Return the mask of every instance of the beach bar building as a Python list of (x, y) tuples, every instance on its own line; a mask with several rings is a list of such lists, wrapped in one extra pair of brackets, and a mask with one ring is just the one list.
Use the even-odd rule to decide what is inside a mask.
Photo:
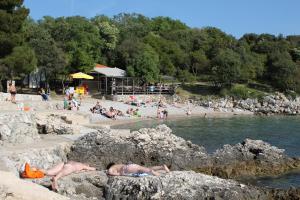
[(87, 85), (91, 94), (99, 94), (104, 96), (127, 95), (133, 95), (156, 94), (171, 94), (175, 91), (169, 87), (160, 85), (160, 86), (156, 85), (152, 85), (145, 82), (142, 78), (136, 77), (129, 77), (126, 75), (126, 71), (115, 67), (109, 67), (104, 65), (96, 64), (93, 70), (89, 74), (95, 78), (92, 80), (84, 80), (83, 83)]

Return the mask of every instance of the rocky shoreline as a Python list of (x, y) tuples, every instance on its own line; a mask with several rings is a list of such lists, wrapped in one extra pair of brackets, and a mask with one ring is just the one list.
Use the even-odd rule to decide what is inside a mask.
[(281, 114), (292, 115), (300, 115), (300, 97), (294, 99), (288, 98), (283, 94), (278, 92), (275, 94), (266, 96), (261, 99), (245, 99), (245, 100), (229, 98), (224, 98), (213, 100), (204, 100), (196, 101), (195, 103), (200, 106), (212, 108), (216, 111), (221, 111), (235, 109), (247, 110), (256, 114), (267, 115)]
[[(280, 174), (296, 168), (300, 168), (300, 158), (291, 158), (284, 154), (284, 150), (280, 149), (260, 140), (247, 139), (236, 145), (226, 145), (212, 154), (208, 154), (204, 147), (196, 145), (172, 134), (172, 130), (163, 124), (153, 129), (144, 128), (138, 131), (120, 130), (103, 128), (93, 129), (82, 126), (74, 128), (70, 119), (63, 116), (49, 114), (49, 116), (38, 116), (33, 113), (0, 113), (0, 177), (3, 171), (8, 171), (16, 175), (24, 162), (29, 161), (33, 165), (46, 169), (56, 163), (68, 160), (73, 160), (88, 163), (93, 166), (97, 167), (97, 171), (70, 175), (59, 180), (59, 189), (58, 193), (71, 199), (89, 200), (94, 199), (296, 199), (300, 197), (300, 188), (293, 188), (288, 190), (260, 188), (249, 185), (245, 185), (232, 179), (236, 179), (243, 176), (271, 175)], [(173, 172), (157, 177), (150, 176), (144, 177), (111, 177), (106, 175), (104, 171), (110, 162), (121, 163), (131, 162), (147, 166), (158, 165), (164, 163), (170, 167)], [(34, 180), (34, 182), (48, 188), (50, 184), (49, 178)], [(5, 180), (0, 180), (0, 189), (5, 193), (17, 193), (17, 191), (8, 191), (5, 185)]]

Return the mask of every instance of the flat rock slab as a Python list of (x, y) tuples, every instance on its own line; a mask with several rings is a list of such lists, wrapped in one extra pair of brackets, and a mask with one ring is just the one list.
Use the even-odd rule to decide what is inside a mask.
[(29, 181), (23, 180), (20, 179), (13, 174), (9, 172), (0, 171), (0, 199), (7, 200), (68, 200), (70, 199), (66, 197), (48, 190), (48, 189), (39, 185), (33, 183)]
[(10, 171), (16, 174), (18, 174), (20, 168), (25, 162), (29, 162), (33, 166), (35, 166), (39, 168), (46, 169), (60, 162), (63, 162), (67, 160), (67, 154), (70, 150), (73, 140), (68, 139), (60, 136), (54, 135), (43, 135), (39, 141), (34, 143), (28, 144), (7, 144), (3, 146), (0, 146), (0, 170)]
[[(138, 200), (149, 199), (160, 199), (164, 200), (174, 199), (178, 200), (195, 199), (225, 199), (232, 200), (255, 199), (267, 199), (267, 196), (265, 192), (257, 188), (244, 185), (232, 180), (227, 180), (190, 171), (175, 171), (159, 176), (132, 177), (118, 176), (108, 176), (102, 171), (96, 171), (92, 172), (85, 172), (71, 175), (59, 179), (58, 184), (59, 187), (58, 192), (72, 199), (88, 200), (95, 199), (105, 199), (109, 200), (120, 199), (134, 199)], [(47, 178), (34, 180), (34, 182), (49, 188), (51, 183), (49, 178)]]
[(230, 200), (257, 199), (264, 199), (266, 198), (265, 194), (258, 189), (244, 185), (232, 180), (226, 180), (215, 177), (197, 173), (190, 171), (175, 171), (162, 176), (155, 177), (153, 176), (137, 178), (123, 177), (111, 177), (108, 182), (108, 187), (105, 198), (109, 200), (118, 199), (163, 199), (167, 200), (169, 199), (184, 200), (191, 199), (189, 200), (198, 199), (226, 199)]

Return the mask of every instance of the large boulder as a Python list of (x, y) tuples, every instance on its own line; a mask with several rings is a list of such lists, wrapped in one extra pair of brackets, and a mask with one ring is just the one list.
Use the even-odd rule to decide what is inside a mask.
[(229, 145), (224, 145), (223, 149), (218, 149), (212, 156), (213, 162), (212, 160), (213, 166), (199, 170), (200, 171), (226, 178), (235, 178), (241, 176), (273, 175), (279, 174), (290, 170), (295, 168), (300, 167), (300, 160), (296, 158), (291, 158), (284, 154), (284, 150), (278, 148), (260, 140), (255, 140), (247, 139), (243, 142), (233, 146)]
[(105, 193), (105, 199), (109, 200), (118, 199), (137, 199), (135, 200), (152, 199), (168, 200), (171, 199), (177, 200), (210, 199), (239, 200), (248, 199), (267, 199), (265, 193), (253, 187), (249, 187), (232, 180), (226, 180), (211, 176), (201, 174), (190, 171), (175, 171), (165, 175), (157, 177), (152, 176), (139, 178), (121, 177), (111, 177), (108, 182), (108, 187)]
[[(138, 200), (149, 199), (155, 199), (166, 200), (170, 199), (181, 200), (192, 199), (226, 199), (230, 200), (255, 199), (267, 199), (267, 193), (254, 187), (244, 185), (232, 180), (227, 180), (190, 171), (175, 171), (159, 176), (133, 177), (119, 176), (108, 176), (102, 171), (96, 171), (69, 175), (58, 180), (58, 193), (76, 200), (80, 200), (105, 199), (109, 200), (120, 199), (134, 199)], [(49, 178), (34, 180), (34, 182), (49, 188), (51, 183)]]
[(35, 121), (35, 117), (33, 114), (29, 113), (20, 112), (16, 112), (14, 113), (1, 113), (0, 116), (0, 141), (9, 143), (31, 143), (35, 141), (40, 139)]
[(36, 184), (34, 184), (28, 181), (20, 179), (13, 174), (9, 172), (0, 171), (0, 199), (3, 200), (68, 200), (70, 199), (66, 197), (50, 191), (46, 188)]
[(201, 166), (209, 165), (210, 160), (204, 148), (183, 139), (172, 134), (171, 129), (164, 125), (161, 125), (156, 128), (142, 129), (132, 132), (119, 132), (108, 129), (88, 134), (75, 141), (72, 150), (68, 156), (71, 159), (92, 164), (96, 166), (100, 169), (105, 169), (109, 163), (126, 163), (131, 162), (143, 165), (159, 165), (164, 163), (170, 166), (172, 170), (183, 169), (192, 169)]
[(22, 166), (25, 162), (29, 162), (33, 166), (43, 169), (47, 169), (58, 163), (67, 161), (67, 154), (70, 150), (71, 144), (67, 141), (63, 142), (63, 141), (58, 142), (56, 141), (63, 138), (53, 138), (47, 137), (51, 141), (41, 140), (39, 143), (33, 144), (29, 147), (26, 145), (21, 145), (21, 144), (16, 147), (15, 145), (7, 146), (0, 147), (0, 170), (2, 169), (8, 171), (10, 171), (18, 175), (20, 170)]
[[(95, 199), (100, 200), (104, 199), (104, 193), (107, 186), (108, 176), (102, 171), (89, 171), (91, 172), (86, 172), (68, 175), (58, 180), (58, 193), (62, 195), (66, 196), (73, 200), (93, 200)], [(51, 188), (51, 177), (44, 177), (46, 178), (32, 180), (33, 182), (48, 188)]]
[(44, 115), (46, 116), (40, 115), (37, 119), (37, 126), (40, 134), (56, 134), (60, 135), (65, 134), (74, 134), (74, 128), (72, 125), (72, 121), (68, 120), (67, 120), (65, 116), (55, 115), (56, 114), (51, 114), (49, 115)]

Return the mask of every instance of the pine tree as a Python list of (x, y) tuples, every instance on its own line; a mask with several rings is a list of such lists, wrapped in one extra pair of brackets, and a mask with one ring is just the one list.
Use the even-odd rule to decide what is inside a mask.
[(23, 4), (23, 0), (1, 0), (0, 3), (0, 59), (12, 53), (14, 47), (21, 45), (22, 41), (22, 32), (21, 34), (22, 25), (29, 13), (29, 10), (24, 7)]

